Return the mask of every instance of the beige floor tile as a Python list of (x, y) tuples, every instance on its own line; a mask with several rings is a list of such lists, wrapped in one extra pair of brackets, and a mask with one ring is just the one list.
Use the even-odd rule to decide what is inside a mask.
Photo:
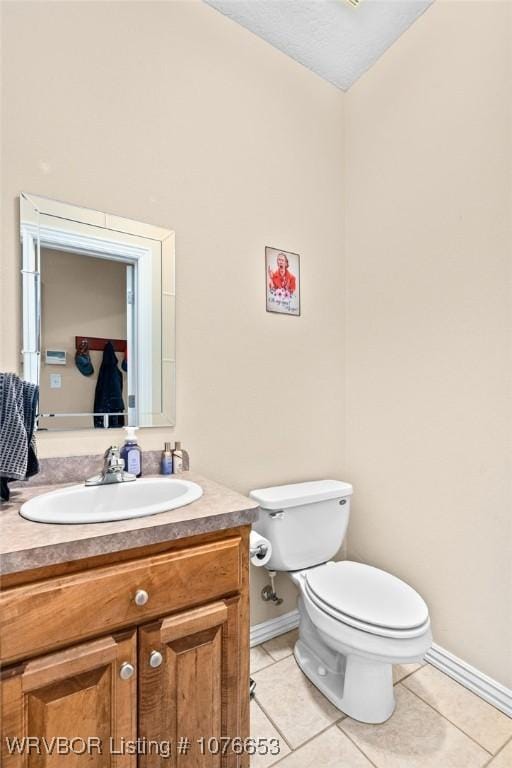
[(298, 636), (298, 630), (296, 629), (277, 637), (263, 644), (263, 648), (277, 661), (287, 657), (293, 653), (293, 649)]
[(488, 768), (511, 768), (512, 764), (512, 740), (495, 756), (489, 764)]
[(251, 673), (256, 672), (274, 663), (274, 659), (265, 651), (261, 645), (260, 646), (256, 646), (250, 649), (250, 669)]
[(346, 736), (334, 725), (300, 748), (292, 753), (281, 762), (279, 768), (311, 768), (315, 765), (319, 768), (372, 768), (371, 764)]
[(496, 753), (512, 735), (512, 720), (489, 704), (431, 665), (428, 664), (403, 681), (403, 685), (407, 687), (432, 706), (491, 753)]
[[(278, 754), (258, 754), (251, 756), (250, 764), (252, 768), (267, 768), (287, 754), (290, 753), (290, 749), (282, 737), (255, 701), (253, 699), (250, 706), (251, 728), (251, 739), (262, 739), (271, 751), (277, 750)], [(277, 744), (270, 740), (277, 740)]]
[(288, 657), (253, 675), (256, 682), (256, 699), (294, 749), (343, 716), (335, 707), (331, 705), (315, 687), (310, 683), (297, 666), (294, 657)]
[(409, 675), (421, 668), (422, 664), (405, 664), (403, 665), (399, 664), (393, 666), (393, 683), (395, 684), (399, 682)]
[(490, 758), (488, 753), (401, 684), (395, 687), (397, 706), (395, 712), (387, 722), (380, 725), (368, 725), (346, 718), (338, 726), (349, 735), (366, 756), (379, 768), (482, 768)]

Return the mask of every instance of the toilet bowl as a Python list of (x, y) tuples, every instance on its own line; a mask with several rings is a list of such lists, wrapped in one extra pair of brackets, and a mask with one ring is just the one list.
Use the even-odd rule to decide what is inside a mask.
[[(300, 616), (299, 638), (295, 650), (296, 661), (306, 675), (338, 709), (357, 720), (370, 723), (385, 722), (394, 711), (392, 664), (419, 662), (430, 647), (432, 640), (428, 611), (422, 598), (407, 585), (384, 571), (357, 563), (344, 561), (289, 574), (300, 590), (299, 608)], [(339, 592), (333, 599), (332, 586), (324, 593), (311, 591), (310, 583), (321, 569), (328, 569)], [(357, 617), (342, 610), (343, 598), (355, 594), (345, 591), (355, 586), (360, 602)], [(396, 604), (404, 588), (408, 590), (409, 606)], [(377, 613), (379, 624), (375, 623)]]
[(395, 705), (393, 687), (392, 664), (420, 661), (432, 643), (429, 613), (425, 602), (413, 588), (393, 575), (374, 567), (350, 561), (333, 562), (329, 559), (339, 550), (348, 524), (352, 486), (338, 481), (316, 481), (254, 491), (250, 494), (260, 504), (260, 516), (255, 528), (272, 543), (272, 557), (266, 568), (287, 572), (299, 590), (299, 636), (293, 653), (305, 676), (341, 711), (359, 721), (370, 723), (384, 722), (392, 715)]

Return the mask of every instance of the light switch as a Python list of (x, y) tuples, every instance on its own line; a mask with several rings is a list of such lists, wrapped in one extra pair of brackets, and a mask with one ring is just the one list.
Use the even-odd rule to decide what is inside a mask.
[(61, 375), (59, 374), (51, 374), (50, 377), (50, 388), (54, 389), (58, 389), (61, 388)]

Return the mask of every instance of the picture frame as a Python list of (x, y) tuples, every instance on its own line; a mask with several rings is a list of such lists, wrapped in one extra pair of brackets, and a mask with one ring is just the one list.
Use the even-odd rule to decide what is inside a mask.
[(300, 294), (300, 254), (273, 247), (265, 246), (265, 253), (266, 308), (267, 312), (297, 316), (301, 315)]

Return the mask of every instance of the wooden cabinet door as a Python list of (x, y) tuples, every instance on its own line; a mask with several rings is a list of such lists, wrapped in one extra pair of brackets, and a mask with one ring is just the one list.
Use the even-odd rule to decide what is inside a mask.
[(136, 704), (137, 682), (136, 657), (136, 631), (132, 630), (117, 636), (113, 635), (72, 647), (60, 652), (37, 658), (3, 673), (2, 688), (2, 748), (4, 768), (106, 768), (135, 768), (136, 758), (131, 754), (121, 754), (126, 743), (136, 743)]
[[(224, 756), (216, 748), (216, 738), (222, 748), (221, 737), (245, 738), (249, 735), (242, 698), (249, 695), (246, 677), (241, 632), (244, 622), (241, 613), (243, 599), (237, 596), (172, 616), (139, 629), (139, 737), (149, 743), (171, 743), (171, 758), (167, 759), (160, 754), (152, 753), (139, 758), (139, 768), (216, 768), (220, 766), (232, 768), (248, 765), (247, 756), (241, 757), (230, 750)], [(180, 740), (188, 740), (189, 748), (180, 752)], [(200, 739), (205, 739), (203, 749)]]

